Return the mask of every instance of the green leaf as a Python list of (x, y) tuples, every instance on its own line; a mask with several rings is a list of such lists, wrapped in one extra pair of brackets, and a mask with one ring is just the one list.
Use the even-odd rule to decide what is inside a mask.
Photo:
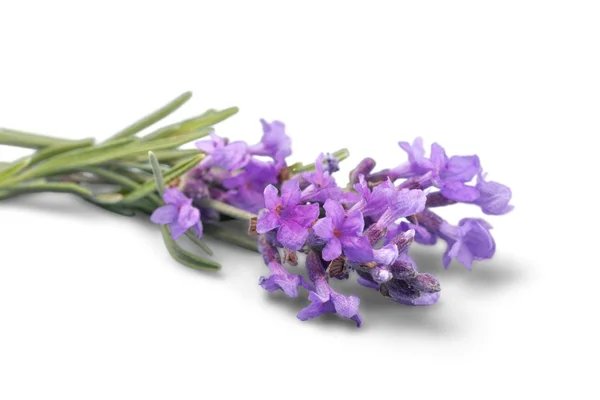
[(217, 270), (221, 268), (220, 264), (214, 261), (205, 259), (183, 249), (171, 238), (169, 230), (166, 225), (161, 226), (161, 231), (164, 242), (171, 256), (180, 263), (188, 267), (201, 270)]
[[(200, 155), (187, 160), (173, 167), (164, 174), (157, 172), (161, 171), (158, 161), (152, 152), (149, 152), (149, 156), (150, 162), (154, 171), (155, 181), (149, 181), (141, 185), (134, 191), (128, 194), (123, 200), (124, 203), (134, 202), (150, 193), (151, 193), (157, 190), (162, 195), (165, 189), (165, 185), (164, 182), (168, 182), (181, 176), (196, 166), (201, 161), (204, 156)], [(159, 180), (158, 187), (157, 186), (157, 180)]]
[(109, 137), (108, 142), (121, 138), (133, 135), (152, 125), (174, 112), (184, 104), (192, 97), (192, 93), (188, 91), (174, 99), (164, 106), (157, 110), (120, 131), (110, 138)]
[(71, 151), (77, 149), (85, 148), (93, 146), (94, 142), (94, 138), (89, 138), (70, 143), (53, 145), (47, 147), (35, 153), (32, 157), (29, 165), (33, 165), (40, 162), (63, 153)]
[(2, 187), (2, 191), (10, 192), (15, 194), (32, 193), (47, 192), (70, 193), (85, 197), (89, 197), (93, 195), (91, 191), (81, 186), (74, 183), (61, 183), (47, 182), (39, 183), (32, 183), (16, 185), (10, 185)]
[(15, 161), (11, 163), (6, 164), (0, 171), (0, 182), (5, 179), (7, 179), (16, 173), (25, 168), (31, 161), (30, 157), (25, 157)]
[(114, 142), (87, 151), (88, 149), (83, 150), (79, 153), (69, 155), (65, 154), (56, 157), (24, 173), (20, 180), (29, 179), (36, 177), (43, 176), (62, 171), (100, 164), (134, 155), (151, 151), (175, 148), (181, 145), (205, 136), (211, 131), (205, 130), (180, 136), (144, 142), (135, 141), (125, 145), (113, 145), (120, 140), (126, 140), (133, 141), (132, 138), (120, 139)]
[(35, 149), (40, 149), (49, 146), (72, 143), (74, 140), (63, 139), (16, 130), (0, 128), (0, 144), (5, 145)]
[[(158, 160), (152, 151), (149, 151), (148, 154), (149, 162), (151, 166), (154, 177), (154, 182), (149, 182), (143, 185), (145, 190), (146, 188), (150, 192), (157, 190), (161, 197), (165, 190), (164, 178)], [(139, 188), (134, 193), (130, 194), (130, 199), (136, 195), (136, 192), (140, 192)], [(143, 190), (140, 191), (143, 193)]]
[(232, 107), (220, 111), (211, 109), (196, 117), (163, 127), (147, 135), (142, 138), (143, 141), (155, 140), (161, 138), (183, 135), (187, 134), (196, 130), (208, 128), (226, 119), (235, 114), (240, 110), (236, 107)]

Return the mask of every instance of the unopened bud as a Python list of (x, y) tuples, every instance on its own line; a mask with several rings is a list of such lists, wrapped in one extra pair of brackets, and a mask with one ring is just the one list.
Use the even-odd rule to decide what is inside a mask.
[(350, 172), (349, 177), (349, 186), (353, 185), (359, 182), (359, 177), (361, 174), (367, 176), (374, 168), (376, 164), (375, 160), (371, 158), (365, 158)]
[(438, 292), (441, 290), (440, 285), (437, 279), (433, 276), (427, 273), (419, 273), (415, 278), (410, 281), (410, 285), (421, 291), (428, 293)]

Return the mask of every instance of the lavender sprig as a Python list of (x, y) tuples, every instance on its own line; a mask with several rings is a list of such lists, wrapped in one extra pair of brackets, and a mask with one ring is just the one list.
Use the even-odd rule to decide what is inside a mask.
[[(431, 245), (441, 239), (448, 245), (440, 263), (447, 269), (455, 259), (470, 270), (476, 261), (492, 258), (496, 250), (490, 224), (481, 218), (463, 218), (454, 226), (436, 212), (457, 203), (475, 204), (485, 215), (502, 215), (511, 211), (512, 192), (506, 185), (487, 180), (478, 155), (449, 156), (439, 144), (433, 143), (427, 156), (421, 138), (397, 144), (407, 153), (409, 161), (375, 172), (375, 159), (365, 158), (350, 172), (347, 184), (339, 185), (335, 174), (339, 169), (339, 163), (350, 155), (346, 149), (317, 155), (315, 163), (288, 162), (292, 152), (292, 139), (286, 134), (283, 122), (260, 120), (263, 135), (257, 143), (251, 144), (218, 136), (211, 126), (237, 113), (237, 108), (210, 110), (195, 117), (162, 127), (144, 135), (140, 133), (177, 109), (190, 98), (191, 93), (184, 93), (161, 108), (125, 128), (98, 145), (91, 139), (73, 141), (0, 128), (0, 144), (36, 149), (34, 154), (0, 166), (0, 200), (24, 194), (48, 191), (71, 193), (98, 207), (126, 216), (142, 213), (159, 225), (167, 250), (178, 262), (191, 268), (215, 270), (221, 267), (218, 263), (183, 249), (178, 242), (184, 235), (209, 255), (213, 253), (203, 240), (205, 235), (260, 253), (270, 274), (259, 279), (259, 285), (269, 292), (280, 290), (292, 298), (306, 292), (311, 304), (296, 315), (302, 321), (332, 312), (362, 325), (358, 297), (342, 295), (330, 286), (331, 279), (348, 279), (354, 275), (359, 283), (400, 304), (415, 306), (434, 305), (439, 299), (442, 287), (434, 276), (419, 271), (409, 252), (412, 243)], [(307, 281), (301, 274), (289, 272), (285, 264), (297, 267), (299, 253), (306, 254)], [(232, 219), (249, 222), (248, 232), (231, 229), (225, 222)], [(183, 149), (179, 146), (198, 140), (195, 149)], [(108, 192), (98, 190), (99, 185), (111, 187)]]

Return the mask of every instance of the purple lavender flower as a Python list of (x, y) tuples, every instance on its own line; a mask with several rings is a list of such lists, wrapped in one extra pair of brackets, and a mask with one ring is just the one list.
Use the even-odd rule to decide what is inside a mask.
[(227, 178), (223, 180), (223, 186), (229, 190), (225, 197), (227, 203), (250, 212), (257, 213), (265, 206), (265, 202), (263, 193), (265, 187), (269, 184), (273, 184), (277, 183), (277, 170), (275, 166), (272, 162), (266, 162), (251, 158), (245, 168), (240, 172), (231, 177)]
[(308, 254), (306, 260), (306, 265), (309, 275), (315, 284), (315, 290), (309, 293), (309, 299), (312, 303), (298, 313), (297, 318), (303, 321), (328, 313), (336, 313), (343, 317), (356, 321), (357, 327), (361, 326), (362, 320), (358, 310), (360, 299), (354, 296), (345, 296), (336, 292), (329, 286), (319, 254), (311, 250)]
[(292, 154), (291, 145), (291, 139), (285, 132), (285, 124), (279, 121), (274, 121), (270, 124), (263, 119), (260, 120), (263, 128), (263, 135), (260, 142), (257, 144), (249, 147), (250, 153), (254, 155), (267, 156), (271, 157), (279, 168), (285, 165), (285, 158)]
[(328, 171), (325, 171), (323, 163), (324, 159), (323, 152), (317, 158), (315, 164), (315, 171), (302, 174), (302, 178), (306, 180), (309, 184), (302, 192), (302, 201), (316, 201), (323, 202), (328, 199), (340, 200), (343, 195), (342, 189), (338, 187), (335, 180)]
[(364, 263), (372, 261), (374, 256), (371, 245), (366, 237), (362, 235), (364, 227), (364, 219), (361, 211), (356, 211), (350, 212), (346, 217), (344, 209), (338, 201), (328, 199), (324, 205), (326, 212), (326, 217), (318, 220), (313, 229), (316, 235), (328, 241), (323, 250), (323, 260), (330, 261), (340, 256), (343, 252), (350, 261)]
[[(427, 209), (417, 215), (416, 219), (420, 226), (424, 227), (430, 234), (440, 237), (447, 242), (447, 249), (443, 256), (443, 262), (444, 268), (448, 268), (453, 258), (457, 259), (470, 270), (473, 261), (491, 258), (495, 252), (495, 242), (489, 231), (492, 227), (485, 221), (481, 219), (467, 218), (461, 220), (458, 226), (454, 226), (445, 221), (436, 214)], [(419, 235), (414, 238), (417, 239)]]
[(359, 182), (354, 185), (356, 192), (360, 195), (360, 199), (351, 209), (351, 211), (358, 210), (362, 212), (364, 216), (372, 216), (376, 217), (381, 216), (385, 210), (394, 200), (396, 189), (392, 182), (388, 179), (376, 186), (371, 190), (363, 174), (358, 176)]
[(390, 170), (384, 170), (368, 178), (374, 182), (386, 176), (393, 181), (400, 178), (413, 178), (431, 174), (426, 181), (431, 180), (432, 184), (441, 189), (442, 194), (448, 198), (457, 201), (472, 202), (479, 196), (479, 192), (474, 188), (465, 184), (473, 179), (481, 170), (480, 162), (478, 156), (453, 156), (448, 158), (443, 147), (436, 143), (432, 144), (429, 158), (425, 156), (422, 138), (416, 138), (412, 145), (407, 142), (399, 142), (399, 146), (408, 153), (409, 161)]
[(482, 212), (489, 215), (502, 215), (511, 211), (515, 206), (509, 205), (512, 195), (510, 188), (497, 182), (489, 181), (490, 182), (485, 181), (485, 175), (479, 174), (475, 188), (478, 190), (479, 194), (478, 198), (473, 203), (481, 207)]
[(455, 258), (463, 264), (470, 270), (473, 260), (489, 259), (494, 255), (496, 246), (494, 240), (489, 231), (492, 227), (487, 222), (482, 219), (465, 218), (460, 221), (458, 227), (449, 225), (441, 227), (443, 233), (439, 236), (446, 239), (448, 243), (448, 247), (443, 257), (443, 264), (445, 268), (448, 268), (452, 258)]
[(272, 185), (267, 186), (264, 191), (265, 207), (259, 215), (257, 223), (257, 232), (261, 234), (279, 228), (277, 234), (277, 240), (282, 244), (292, 250), (299, 250), (305, 243), (309, 233), (309, 228), (318, 217), (319, 213), (319, 204), (299, 205), (301, 194), (297, 179), (286, 181), (286, 182), (282, 185), (281, 196), (279, 198), (277, 189)]
[(244, 167), (248, 162), (250, 158), (247, 144), (242, 141), (237, 141), (229, 143), (224, 139), (211, 132), (211, 140), (205, 140), (196, 142), (196, 147), (208, 155), (198, 164), (202, 168), (219, 167), (228, 171), (232, 171)]
[(259, 281), (259, 285), (269, 292), (273, 292), (277, 290), (281, 290), (289, 297), (298, 297), (298, 287), (301, 286), (308, 290), (314, 290), (312, 286), (306, 282), (302, 276), (290, 273), (279, 263), (272, 261), (267, 264), (271, 274), (268, 278), (261, 277)]
[(192, 206), (192, 199), (188, 198), (176, 188), (171, 188), (164, 192), (163, 197), (166, 204), (156, 209), (153, 213), (150, 218), (153, 223), (158, 224), (165, 225), (169, 224), (172, 238), (176, 240), (185, 233), (188, 229), (193, 228), (199, 238), (203, 233), (202, 223), (200, 221), (200, 210)]

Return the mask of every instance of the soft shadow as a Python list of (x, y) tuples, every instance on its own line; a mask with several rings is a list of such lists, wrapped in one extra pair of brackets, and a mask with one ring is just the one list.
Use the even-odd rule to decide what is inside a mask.
[(18, 196), (0, 201), (0, 207), (4, 209), (11, 207), (21, 209), (26, 209), (35, 212), (64, 214), (87, 217), (94, 215), (93, 208), (104, 211), (88, 204), (84, 201), (69, 194), (57, 193), (46, 193), (23, 196)]
[(443, 250), (436, 247), (416, 246), (411, 246), (410, 255), (417, 264), (420, 272), (426, 272), (435, 276), (443, 287), (445, 281), (449, 282), (457, 280), (462, 280), (475, 288), (479, 288), (487, 290), (501, 290), (505, 288), (509, 288), (522, 283), (527, 280), (526, 274), (527, 270), (526, 266), (502, 254), (496, 254), (493, 259), (487, 260), (475, 261), (472, 266), (472, 270), (467, 270), (464, 265), (454, 260), (446, 270), (442, 267), (442, 260)]

